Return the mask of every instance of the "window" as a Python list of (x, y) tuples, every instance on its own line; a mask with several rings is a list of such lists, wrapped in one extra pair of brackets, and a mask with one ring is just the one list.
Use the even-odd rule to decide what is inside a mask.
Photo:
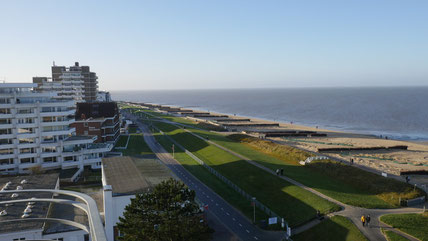
[(0, 129), (0, 135), (5, 135), (12, 134), (12, 130), (10, 129)]
[(84, 132), (84, 135), (88, 135), (88, 131), (86, 129)]
[(29, 114), (34, 113), (34, 110), (31, 108), (20, 108), (22, 109), (18, 109), (18, 114)]
[(35, 153), (36, 153), (34, 148), (23, 148), (21, 149), (20, 150), (21, 155), (22, 154)]
[(16, 238), (18, 239), (13, 239), (13, 241), (25, 240), (25, 238)]
[(35, 158), (33, 157), (29, 158), (24, 158), (20, 159), (20, 162), (23, 163), (35, 163)]
[(5, 108), (1, 108), (0, 110), (0, 114), (10, 114), (10, 109)]
[(57, 162), (57, 158), (55, 157), (45, 157), (47, 158), (43, 158), (43, 162), (46, 163), (50, 163)]

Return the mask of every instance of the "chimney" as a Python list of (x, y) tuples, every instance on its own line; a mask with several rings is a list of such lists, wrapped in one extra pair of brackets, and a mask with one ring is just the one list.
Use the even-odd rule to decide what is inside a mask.
[(78, 67), (79, 66), (79, 62), (75, 62), (75, 66)]

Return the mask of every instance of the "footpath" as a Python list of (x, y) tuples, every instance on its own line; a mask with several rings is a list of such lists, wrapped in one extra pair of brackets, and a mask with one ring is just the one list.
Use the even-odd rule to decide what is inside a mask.
[[(379, 240), (388, 241), (380, 229), (392, 231), (411, 240), (417, 241), (417, 239), (407, 234), (384, 223), (380, 222), (379, 218), (383, 215), (390, 214), (417, 213), (423, 212), (423, 205), (415, 207), (409, 207), (394, 209), (370, 209), (357, 207), (345, 204), (337, 200), (325, 195), (286, 176), (278, 176), (278, 177), (317, 195), (344, 208), (340, 211), (328, 214), (324, 220), (336, 215), (340, 215), (346, 217), (352, 221), (356, 226), (369, 240), (377, 241)], [(273, 175), (277, 176), (274, 171), (250, 159), (227, 148), (205, 138), (183, 127), (193, 128), (193, 127), (164, 119), (151, 115), (153, 117), (161, 121), (178, 127), (190, 134), (233, 155)], [(316, 219), (292, 230), (292, 235), (300, 233), (309, 229), (323, 221)], [(370, 215), (371, 218), (370, 227), (362, 226), (360, 219), (364, 215)], [(374, 170), (366, 170), (370, 172)]]

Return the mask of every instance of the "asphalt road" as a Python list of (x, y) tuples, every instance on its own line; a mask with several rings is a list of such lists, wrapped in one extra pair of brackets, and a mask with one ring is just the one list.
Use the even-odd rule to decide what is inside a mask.
[(166, 166), (172, 170), (174, 174), (184, 182), (187, 186), (195, 191), (199, 200), (208, 206), (208, 212), (215, 217), (232, 233), (240, 239), (244, 241), (251, 240), (265, 240), (269, 241), (280, 240), (284, 236), (285, 232), (271, 232), (262, 230), (257, 227), (242, 214), (196, 178), (192, 175), (159, 144), (146, 126), (136, 121), (132, 118), (143, 132), (144, 139), (147, 144), (156, 155)]

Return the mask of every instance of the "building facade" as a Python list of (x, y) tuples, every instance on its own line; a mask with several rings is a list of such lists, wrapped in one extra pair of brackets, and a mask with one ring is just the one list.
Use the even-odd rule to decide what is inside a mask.
[(83, 168), (83, 166), (90, 166), (93, 168), (100, 168), (101, 163), (101, 159), (106, 153), (112, 149), (112, 144), (103, 144), (93, 143), (97, 137), (86, 137), (76, 136), (75, 128), (69, 126), (75, 122), (75, 100), (63, 100), (57, 99), (57, 94), (53, 92), (37, 92), (33, 91), (37, 84), (11, 83), (0, 83), (0, 174), (5, 173), (26, 173), (30, 172), (35, 168), (48, 169), (65, 168)]
[(116, 102), (94, 102), (90, 103), (77, 103), (76, 114), (76, 120), (71, 126), (75, 128), (77, 135), (86, 136), (97, 136), (96, 142), (109, 143), (116, 143), (120, 134), (120, 116), (118, 107)]

